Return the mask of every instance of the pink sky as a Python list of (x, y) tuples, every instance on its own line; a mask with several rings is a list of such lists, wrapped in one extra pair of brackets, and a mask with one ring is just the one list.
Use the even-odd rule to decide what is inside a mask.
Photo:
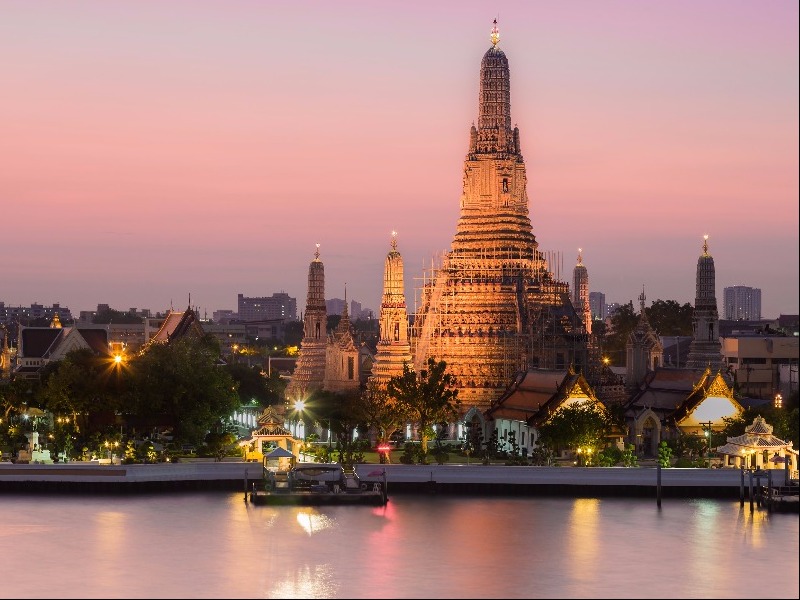
[(407, 301), (411, 311), (424, 264), (449, 246), (455, 231), (469, 126), (477, 118), (479, 60), (488, 47), (492, 19), (498, 15), (502, 47), (511, 62), (512, 121), (518, 125), (527, 166), (531, 221), (541, 249), (562, 254), (561, 277), (570, 281), (578, 247), (582, 247), (592, 290), (606, 293), (607, 302), (635, 300), (644, 284), (647, 298), (693, 302), (696, 261), (706, 232), (716, 265), (717, 300), (722, 309), (722, 287), (739, 284), (761, 288), (764, 318), (798, 311), (798, 2), (753, 0), (468, 2), (56, 1), (4, 1), (0, 21), (0, 119), (0, 188), (5, 256), (0, 272), (0, 299), (8, 305), (61, 302), (76, 313), (106, 302), (117, 309), (185, 307), (189, 294), (202, 311), (236, 307), (236, 295), (261, 296), (284, 290), (305, 306), (308, 264), (318, 242), (326, 271), (326, 297), (347, 297), (378, 310), (384, 261), (393, 229), (405, 261)]

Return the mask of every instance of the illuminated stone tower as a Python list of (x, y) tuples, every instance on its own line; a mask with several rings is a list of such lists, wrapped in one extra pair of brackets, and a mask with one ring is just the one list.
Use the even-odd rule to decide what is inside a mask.
[(589, 303), (589, 280), (587, 268), (582, 264), (582, 250), (580, 247), (577, 262), (573, 272), (573, 278), (572, 299), (573, 305), (579, 316), (584, 324), (587, 334), (591, 334), (591, 326), (592, 318)]
[(304, 333), (298, 358), (292, 378), (286, 389), (286, 397), (290, 402), (298, 400), (305, 400), (312, 391), (322, 389), (325, 375), (327, 338), (326, 331), (327, 314), (325, 302), (325, 289), (324, 266), (320, 259), (319, 244), (317, 244), (315, 255), (309, 266), (307, 298), (304, 316)]
[(402, 255), (397, 251), (396, 232), (392, 232), (391, 250), (387, 255), (385, 261), (383, 291), (379, 320), (379, 340), (377, 344), (377, 351), (370, 380), (383, 387), (391, 377), (402, 374), (404, 364), (413, 365), (408, 330), (409, 325), (404, 290), (404, 272)]
[(460, 214), (450, 251), (442, 257), (441, 265), (432, 267), (423, 277), (413, 326), (412, 349), (416, 371), (425, 366), (428, 357), (446, 361), (448, 370), (458, 380), (459, 396), (464, 407), (486, 408), (512, 381), (517, 372), (531, 367), (556, 368), (580, 367), (586, 356), (585, 332), (570, 302), (568, 284), (555, 280), (532, 232), (526, 188), (526, 168), (520, 149), (519, 129), (511, 126), (509, 65), (505, 53), (498, 48), (499, 34), (495, 23), (491, 37), (492, 44), (481, 59), (478, 124), (471, 127), (469, 148), (464, 164)]
[(693, 316), (693, 339), (690, 345), (686, 367), (690, 369), (703, 370), (709, 367), (714, 371), (719, 370), (722, 365), (721, 344), (719, 340), (719, 319), (715, 291), (715, 267), (713, 258), (708, 252), (708, 235), (704, 235), (703, 254), (698, 258), (696, 276), (696, 295)]

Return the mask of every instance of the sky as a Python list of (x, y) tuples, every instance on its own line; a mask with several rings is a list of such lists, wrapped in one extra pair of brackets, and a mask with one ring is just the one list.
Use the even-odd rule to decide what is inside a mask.
[(642, 0), (404, 1), (49, 1), (4, 0), (0, 6), (0, 195), (5, 253), (0, 268), (0, 300), (8, 305), (61, 304), (76, 314), (104, 302), (114, 308), (183, 309), (190, 302), (203, 313), (236, 308), (237, 295), (268, 296), (283, 290), (305, 306), (308, 267), (318, 243), (325, 268), (327, 298), (346, 297), (379, 310), (385, 259), (394, 230), (404, 259), (407, 305), (413, 313), (424, 271), (449, 247), (456, 229), (469, 127), (477, 119), (479, 68), (495, 17), (510, 65), (512, 123), (518, 126), (527, 170), (530, 217), (540, 250), (554, 254), (553, 271), (570, 283), (580, 246), (592, 291), (604, 292), (607, 302), (635, 302), (644, 287), (648, 304), (657, 299), (694, 303), (696, 265), (706, 233), (716, 268), (716, 293), (721, 312), (723, 287), (741, 284), (762, 289), (762, 317), (798, 313), (798, 3), (792, 0)]

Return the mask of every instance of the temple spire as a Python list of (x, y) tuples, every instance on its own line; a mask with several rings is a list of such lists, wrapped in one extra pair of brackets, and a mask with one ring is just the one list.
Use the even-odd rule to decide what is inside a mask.
[(396, 230), (391, 232), (392, 237), (391, 244), (392, 251), (396, 251), (397, 249), (397, 234)]
[(320, 254), (319, 247), (320, 249), (320, 244), (318, 243), (316, 243), (315, 260), (319, 260)]
[(497, 26), (497, 19), (495, 18), (493, 22), (493, 26), (490, 37), (493, 47), (496, 47), (500, 40), (499, 30)]
[(640, 314), (645, 315), (645, 304), (646, 298), (644, 284), (642, 290), (642, 291), (638, 298), (640, 303)]
[(704, 241), (703, 248), (703, 254), (704, 256), (708, 256), (708, 240), (709, 236), (710, 235), (706, 234), (703, 237)]
[(582, 264), (582, 248), (578, 248), (578, 260), (577, 264), (580, 265)]

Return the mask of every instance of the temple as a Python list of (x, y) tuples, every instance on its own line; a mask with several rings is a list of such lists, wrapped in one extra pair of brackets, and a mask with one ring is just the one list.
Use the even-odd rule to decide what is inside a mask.
[(289, 401), (304, 400), (314, 391), (322, 389), (324, 383), (327, 351), (327, 336), (326, 332), (327, 312), (325, 301), (325, 284), (324, 265), (320, 259), (319, 244), (317, 244), (314, 258), (309, 265), (307, 297), (303, 321), (304, 329), (300, 350), (293, 376), (286, 390), (286, 397)]
[(696, 295), (693, 316), (693, 339), (690, 346), (687, 367), (696, 370), (702, 370), (709, 366), (713, 371), (719, 370), (722, 366), (721, 344), (719, 340), (719, 320), (715, 290), (715, 267), (713, 258), (708, 251), (708, 235), (704, 236), (703, 252), (698, 259), (696, 277)]
[(414, 316), (412, 343), (415, 370), (421, 369), (429, 357), (445, 361), (449, 372), (456, 377), (463, 407), (487, 408), (520, 373), (530, 368), (583, 369), (587, 359), (587, 339), (585, 327), (572, 305), (568, 283), (556, 279), (535, 238), (529, 216), (526, 167), (521, 153), (519, 128), (511, 126), (509, 62), (500, 47), (496, 21), (491, 36), (492, 45), (483, 56), (480, 68), (478, 123), (471, 127), (468, 151), (464, 163), (460, 213), (450, 250), (424, 274), (418, 292), (417, 312)]
[(382, 299), (379, 318), (379, 339), (370, 380), (384, 387), (391, 377), (402, 375), (404, 364), (413, 365), (408, 332), (409, 325), (404, 288), (404, 274), (403, 259), (397, 248), (396, 232), (392, 232), (391, 250), (386, 257), (384, 265), (384, 278)]
[(592, 317), (589, 302), (589, 278), (587, 268), (582, 262), (582, 249), (578, 248), (578, 254), (577, 263), (573, 270), (573, 277), (572, 300), (574, 306), (585, 327), (587, 334), (591, 334), (591, 329)]

